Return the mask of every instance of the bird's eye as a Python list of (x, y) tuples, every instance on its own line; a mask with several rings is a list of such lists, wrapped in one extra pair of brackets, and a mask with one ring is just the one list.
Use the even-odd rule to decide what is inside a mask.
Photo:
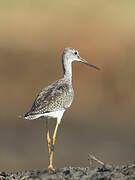
[(77, 51), (75, 51), (74, 54), (77, 55)]

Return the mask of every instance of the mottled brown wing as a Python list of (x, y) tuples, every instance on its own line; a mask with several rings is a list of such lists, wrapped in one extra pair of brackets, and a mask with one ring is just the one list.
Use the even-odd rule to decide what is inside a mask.
[(28, 113), (28, 115), (31, 115), (42, 114), (54, 111), (62, 110), (68, 108), (71, 103), (73, 99), (73, 95), (71, 95), (71, 90), (68, 84), (64, 83), (66, 84), (57, 84), (49, 86), (41, 91), (37, 97), (31, 109)]

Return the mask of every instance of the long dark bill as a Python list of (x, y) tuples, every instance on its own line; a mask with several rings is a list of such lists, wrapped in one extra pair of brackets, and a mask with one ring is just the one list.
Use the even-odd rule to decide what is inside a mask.
[(81, 62), (94, 68), (98, 70), (100, 70), (100, 68), (90, 63), (84, 59), (79, 56), (78, 59), (79, 57), (80, 62)]

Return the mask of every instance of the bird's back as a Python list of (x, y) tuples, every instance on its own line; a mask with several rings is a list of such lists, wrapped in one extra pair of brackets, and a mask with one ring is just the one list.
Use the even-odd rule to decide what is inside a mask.
[(74, 93), (73, 92), (72, 84), (70, 83), (69, 83), (68, 79), (63, 78), (59, 80), (58, 80), (52, 84), (47, 87), (43, 88), (41, 92), (38, 95), (32, 106), (32, 107), (29, 112), (24, 115), (25, 118), (28, 119), (36, 119), (34, 118), (38, 115), (43, 116), (41, 115), (45, 115), (45, 113), (49, 113), (53, 112), (60, 111), (67, 109), (71, 104), (73, 100)]

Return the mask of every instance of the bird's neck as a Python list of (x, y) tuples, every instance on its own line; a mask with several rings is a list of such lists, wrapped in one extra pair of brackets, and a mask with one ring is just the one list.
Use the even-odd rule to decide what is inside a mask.
[(70, 79), (71, 83), (72, 81), (72, 62), (70, 61), (62, 60), (63, 71), (64, 73), (64, 77)]

